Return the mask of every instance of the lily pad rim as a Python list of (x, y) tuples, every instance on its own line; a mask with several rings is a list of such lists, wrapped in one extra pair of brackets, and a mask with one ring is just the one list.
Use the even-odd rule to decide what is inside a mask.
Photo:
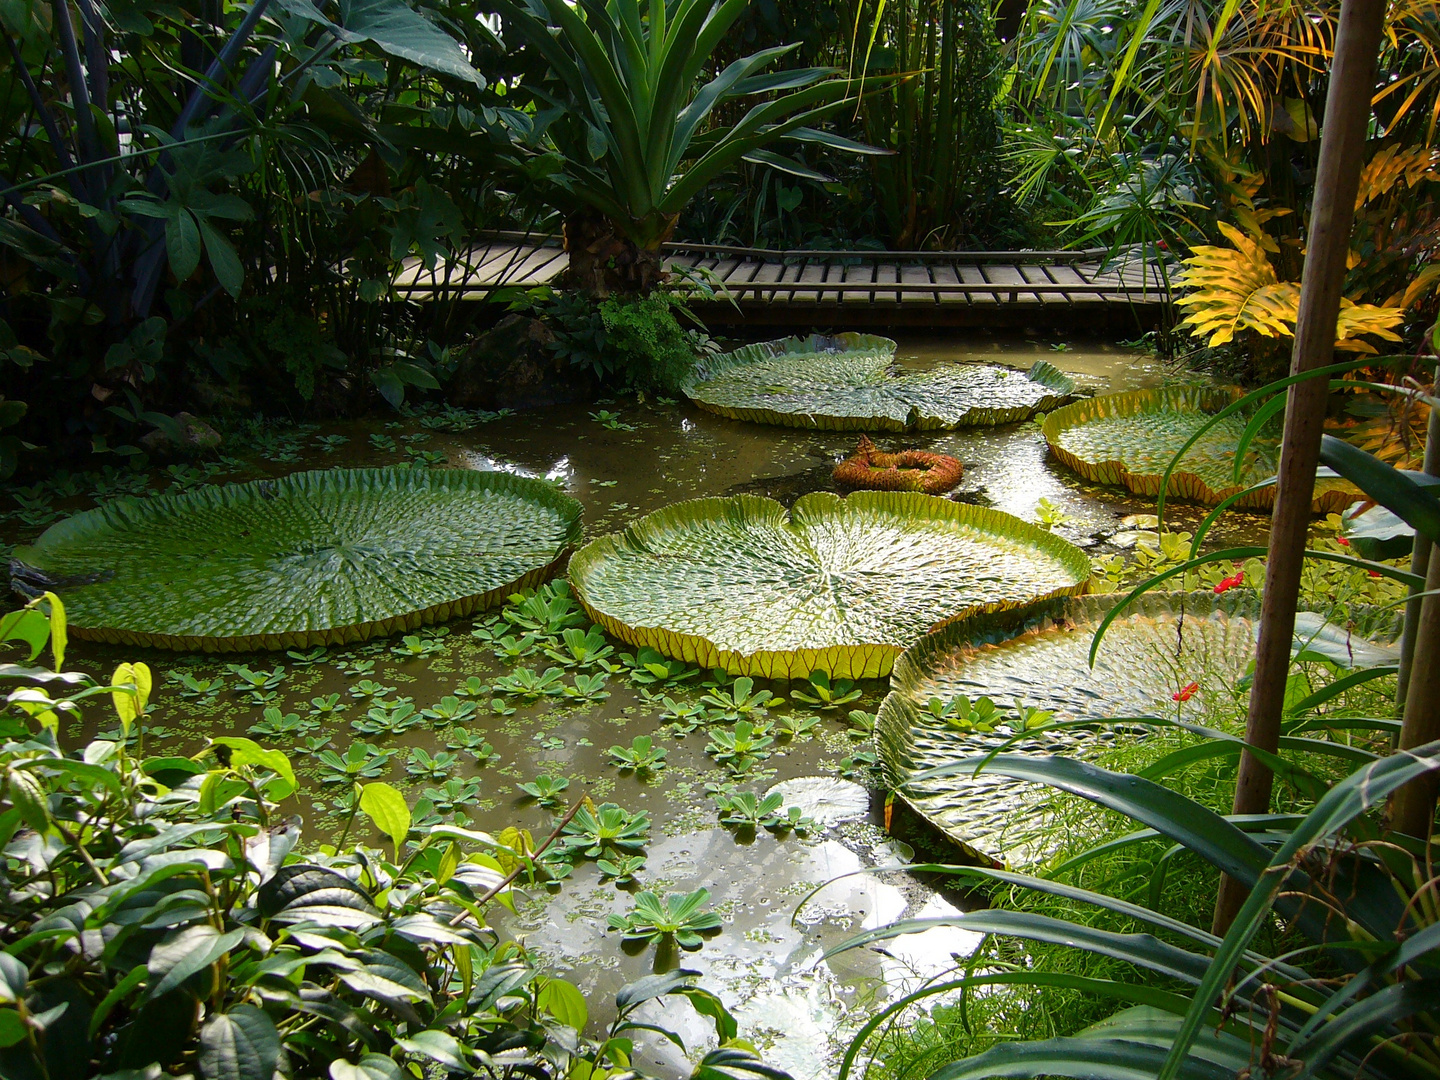
[(11, 559), (44, 571), (44, 544), (63, 542), (118, 515), (132, 522), (176, 510), (213, 506), (253, 492), (261, 495), (278, 486), (321, 491), (342, 482), (444, 479), (443, 483), (472, 490), (489, 490), (525, 496), (556, 512), (564, 531), (553, 558), (511, 582), (481, 593), (450, 599), (410, 612), (333, 627), (247, 635), (201, 635), (171, 634), (71, 621), (69, 631), (77, 639), (140, 647), (192, 652), (247, 652), (351, 644), (466, 616), (490, 608), (513, 592), (541, 584), (563, 571), (583, 534), (583, 504), (546, 481), (495, 470), (402, 468), (392, 466), (304, 470), (282, 476), (222, 484), (203, 485), (183, 492), (117, 498), (54, 523), (30, 545), (16, 547)]
[[(888, 676), (896, 658), (908, 647), (889, 643), (867, 642), (802, 649), (760, 650), (748, 653), (725, 649), (702, 635), (677, 633), (658, 626), (632, 624), (590, 603), (583, 578), (593, 564), (619, 547), (631, 531), (644, 528), (656, 519), (682, 511), (716, 510), (722, 516), (731, 506), (744, 505), (782, 515), (785, 527), (794, 529), (795, 513), (823, 507), (832, 512), (839, 506), (887, 509), (887, 504), (910, 503), (952, 520), (994, 534), (993, 524), (1006, 525), (1009, 538), (1022, 538), (1063, 564), (1077, 583), (1015, 604), (985, 605), (960, 611), (928, 627), (927, 636), (953, 623), (990, 612), (1029, 606), (1056, 597), (1085, 591), (1092, 571), (1088, 555), (1052, 532), (1004, 512), (919, 493), (862, 490), (843, 496), (827, 491), (809, 492), (787, 509), (775, 499), (748, 494), (704, 497), (671, 504), (640, 518), (625, 528), (591, 540), (570, 559), (569, 580), (587, 615), (613, 636), (636, 646), (648, 646), (673, 657), (657, 643), (667, 638), (679, 642), (683, 659), (698, 663), (713, 656), (704, 666), (725, 668), (728, 672), (774, 678), (802, 678), (812, 670), (824, 667), (833, 677), (870, 678)], [(838, 651), (875, 653), (880, 659), (860, 669), (825, 664), (825, 654)], [(772, 674), (777, 666), (786, 668), (786, 675)]]
[[(1216, 412), (1245, 395), (1242, 387), (1229, 384), (1204, 384), (1199, 382), (1160, 387), (1147, 387), (1084, 398), (1056, 408), (1046, 415), (1040, 426), (1050, 452), (1068, 468), (1090, 482), (1122, 486), (1136, 494), (1151, 496), (1158, 492), (1163, 473), (1136, 472), (1119, 459), (1088, 460), (1057, 443), (1063, 432), (1096, 420), (1170, 411)], [(1214, 489), (1199, 475), (1186, 469), (1183, 458), (1169, 477), (1169, 493), (1212, 507), (1251, 486), (1251, 481)], [(1313, 507), (1316, 513), (1337, 512), (1359, 499), (1359, 491), (1346, 485), (1338, 485), (1314, 494)], [(1269, 511), (1275, 495), (1273, 486), (1252, 492), (1237, 500), (1233, 507), (1244, 510)]]

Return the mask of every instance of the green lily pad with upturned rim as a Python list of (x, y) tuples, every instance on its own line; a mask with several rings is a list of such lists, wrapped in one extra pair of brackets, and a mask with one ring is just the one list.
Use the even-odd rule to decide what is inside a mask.
[(65, 604), (72, 634), (119, 644), (208, 651), (296, 648), (356, 642), (470, 614), (556, 574), (581, 534), (581, 505), (545, 482), (500, 473), (466, 470), (358, 469), (302, 472), (274, 480), (199, 488), (187, 493), (113, 502), (55, 524), (31, 547), (16, 549), (11, 582), (19, 591), (47, 581)]
[(924, 371), (900, 372), (894, 368), (895, 341), (884, 337), (849, 332), (834, 336), (812, 334), (753, 344), (702, 361), (684, 391), (699, 408), (733, 419), (809, 429), (879, 431), (926, 431), (1017, 422), (1055, 407), (1074, 396), (1075, 382), (1048, 362), (1039, 361), (1027, 372), (985, 363), (946, 364)]
[(570, 561), (570, 582), (590, 617), (619, 639), (701, 666), (772, 678), (806, 678), (814, 670), (825, 670), (835, 679), (886, 675), (899, 652), (928, 631), (950, 620), (1084, 590), (1091, 564), (1080, 549), (1046, 531), (1001, 512), (909, 492), (858, 492), (846, 498), (818, 491), (800, 498), (788, 514), (780, 502), (753, 496), (699, 499), (672, 505), (586, 546)]
[[(963, 694), (972, 701), (987, 696), (1013, 717), (1015, 701), (1054, 713), (1054, 721), (1095, 720), (1097, 726), (1038, 731), (1010, 747), (1010, 752), (1088, 757), (1102, 752), (1117, 739), (1147, 737), (1149, 728), (1110, 722), (1149, 716), (1202, 724), (1215, 696), (1236, 693), (1253, 656), (1260, 611), (1259, 599), (1247, 589), (1218, 596), (1210, 592), (1145, 594), (1129, 606), (1107, 630), (1093, 669), (1087, 663), (1094, 628), (1121, 597), (1114, 594), (1075, 597), (958, 622), (920, 640), (897, 660), (876, 720), (876, 747), (888, 782), (909, 805), (979, 861), (1033, 863), (1055, 847), (1046, 808), (1056, 796), (1052, 789), (982, 772), (911, 781), (922, 772), (995, 750), (1015, 732), (1013, 724), (990, 732), (957, 730), (926, 708), (932, 697), (946, 704)], [(1347, 631), (1307, 612), (1297, 630), (1295, 650), (1311, 660), (1327, 649), (1344, 668), (1343, 647), (1336, 642)], [(1354, 631), (1352, 652), (1368, 658), (1390, 651), (1388, 643), (1399, 636), (1400, 618), (1393, 612), (1375, 612)]]
[[(1048, 414), (1041, 427), (1051, 452), (1066, 466), (1092, 482), (1123, 486), (1139, 495), (1157, 496), (1165, 469), (1190, 436), (1214, 414), (1244, 395), (1239, 387), (1186, 387), (1149, 388), (1100, 396), (1068, 404)], [(1214, 506), (1237, 492), (1275, 475), (1280, 442), (1277, 422), (1254, 439), (1239, 485), (1234, 482), (1234, 460), (1249, 416), (1238, 412), (1215, 425), (1189, 450), (1169, 479), (1166, 496)], [(1312, 510), (1318, 514), (1338, 511), (1361, 497), (1356, 489), (1341, 479), (1317, 479)], [(1274, 505), (1274, 485), (1246, 495), (1234, 504), (1236, 508), (1267, 511)]]

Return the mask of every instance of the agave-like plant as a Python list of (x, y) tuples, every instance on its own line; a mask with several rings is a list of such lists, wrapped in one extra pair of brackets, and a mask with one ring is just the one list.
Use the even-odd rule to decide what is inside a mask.
[[(1123, 934), (1031, 912), (984, 909), (949, 918), (905, 920), (851, 939), (833, 953), (943, 924), (1036, 941), (1058, 941), (1125, 961), (1179, 989), (1163, 991), (1140, 974), (1130, 980), (1093, 979), (1037, 970), (978, 972), (928, 986), (875, 1014), (853, 1041), (838, 1076), (844, 1080), (869, 1037), (920, 996), (993, 984), (1063, 985), (1118, 1001), (1127, 1007), (1094, 1028), (1066, 1037), (1003, 1043), (932, 1073), (950, 1080), (999, 1076), (1214, 1078), (1284, 1068), (1286, 1076), (1386, 1080), (1436, 1075), (1440, 991), (1440, 940), (1433, 845), (1378, 829), (1369, 812), (1407, 783), (1440, 769), (1440, 741), (1369, 762), (1335, 785), (1301, 818), (1271, 818), (1258, 833), (1253, 822), (1233, 821), (1155, 782), (1061, 757), (978, 756), (934, 772), (971, 774), (979, 767), (1062, 789), (1127, 815), (1147, 827), (1126, 842), (1164, 836), (1247, 885), (1250, 896), (1224, 939), (1147, 907), (1054, 880), (981, 867), (947, 868), (959, 876), (1037, 891), (1106, 910), (1163, 934)], [(1278, 913), (1308, 942), (1275, 958), (1255, 951), (1256, 938)]]
[[(772, 47), (737, 60), (700, 85), (715, 52), (751, 0), (611, 0), (494, 0), (506, 32), (542, 54), (555, 78), (534, 91), (542, 106), (538, 127), (561, 156), (550, 175), (554, 199), (567, 212), (566, 237), (572, 285), (601, 296), (613, 291), (645, 293), (661, 279), (660, 245), (668, 239), (684, 206), (714, 178), (744, 159), (815, 179), (819, 174), (764, 147), (784, 137), (853, 152), (877, 151), (809, 126), (855, 103), (866, 82), (846, 79), (838, 69), (817, 67), (764, 71), (796, 46)], [(746, 98), (756, 101), (733, 126), (711, 121), (716, 109)], [(537, 142), (530, 149), (540, 155), (551, 149)]]

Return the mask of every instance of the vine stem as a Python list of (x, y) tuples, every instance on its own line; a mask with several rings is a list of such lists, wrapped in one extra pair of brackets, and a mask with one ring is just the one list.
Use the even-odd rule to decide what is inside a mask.
[[(544, 842), (532, 853), (528, 861), (532, 863), (559, 837), (564, 828), (573, 818), (584, 804), (588, 796), (583, 794), (567, 811)], [(477, 909), (482, 907), (517, 879), (525, 865), (525, 860), (517, 860), (517, 865), (507, 876), (475, 901), (474, 905)], [(451, 922), (451, 926), (457, 926), (469, 912), (461, 911)]]
[[(1386, 7), (1384, 0), (1343, 0), (1334, 47), (1290, 372), (1293, 377), (1331, 363), (1364, 147), (1370, 115), (1375, 67)], [(1326, 380), (1310, 379), (1291, 386), (1287, 400), (1254, 677), (1247, 719), (1245, 742), (1271, 754), (1277, 751), (1300, 585), (1329, 389)], [(1270, 804), (1274, 773), (1256, 755), (1242, 752), (1233, 807), (1235, 814), (1266, 813)], [(1243, 882), (1224, 876), (1214, 909), (1213, 932), (1223, 937), (1251, 892)]]

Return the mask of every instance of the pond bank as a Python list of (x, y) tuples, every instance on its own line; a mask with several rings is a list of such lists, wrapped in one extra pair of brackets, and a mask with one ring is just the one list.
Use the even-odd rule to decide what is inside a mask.
[[(514, 664), (498, 658), (490, 616), (420, 633), (409, 648), (389, 639), (344, 649), (213, 658), (74, 644), (73, 662), (101, 674), (122, 660), (143, 658), (163, 675), (146, 749), (195, 754), (212, 734), (246, 735), (287, 749), (306, 783), (297, 800), (313, 836), (338, 833), (351, 813), (334, 764), (360, 745), (362, 778), (392, 782), (442, 815), (495, 834), (513, 826), (544, 839), (557, 815), (517, 789), (543, 775), (568, 780), (563, 802), (583, 794), (649, 816), (651, 829), (638, 884), (618, 888), (585, 859), (553, 889), (538, 887), (498, 927), (525, 942), (598, 1003), (656, 964), (654, 950), (623, 951), (606, 918), (625, 913), (640, 886), (664, 893), (708, 887), (725, 929), (679, 963), (707, 973), (773, 1062), (804, 1078), (821, 1074), (852, 1025), (845, 1019), (912, 987), (975, 942), (954, 933), (820, 962), (822, 951), (858, 931), (907, 915), (947, 910), (950, 902), (910, 875), (856, 876), (826, 888), (793, 919), (795, 906), (811, 889), (840, 874), (905, 861), (910, 849), (886, 834), (881, 808), (798, 835), (719, 828), (708, 783), (761, 794), (780, 780), (841, 774), (870, 782), (864, 729), (845, 721), (849, 707), (874, 713), (885, 691), (884, 680), (866, 681), (847, 708), (820, 711), (810, 730), (778, 738), (768, 758), (741, 777), (727, 776), (706, 753), (703, 730), (677, 736), (644, 688), (613, 674), (595, 701), (543, 697), (531, 705), (470, 690), (513, 672)], [(226, 445), (236, 468), (198, 479), (247, 479), (305, 469), (406, 464), (498, 470), (550, 480), (584, 504), (587, 537), (602, 535), (670, 503), (702, 496), (754, 493), (790, 504), (806, 492), (833, 489), (829, 471), (855, 447), (854, 434), (801, 431), (728, 421), (671, 401), (623, 399), (494, 417), (438, 412), (300, 428), (255, 425), (245, 446)], [(1049, 462), (1037, 424), (878, 438), (882, 447), (921, 447), (961, 459), (966, 475), (953, 497), (1034, 520), (1042, 499), (1052, 508), (1055, 532), (1096, 552), (1117, 550), (1132, 533), (1124, 519), (1151, 510), (1147, 501), (1084, 482)], [(921, 338), (900, 342), (899, 361), (911, 369), (967, 360), (997, 361), (1023, 369), (1045, 358), (1097, 390), (1129, 389), (1163, 382), (1165, 371), (1150, 357), (1112, 346), (1075, 344), (1060, 352), (1036, 342)], [(651, 774), (617, 769), (608, 749), (645, 735), (666, 750), (666, 767)], [(160, 474), (160, 481), (184, 487), (205, 471), (185, 465)], [(1231, 534), (1253, 532), (1261, 519), (1239, 514), (1224, 524)], [(1195, 507), (1176, 507), (1174, 528), (1190, 527), (1201, 515)], [(516, 658), (537, 673), (552, 662), (538, 652)], [(698, 680), (663, 692), (696, 697)], [(760, 687), (784, 696), (795, 687), (776, 681)], [(79, 509), (79, 495), (57, 503), (59, 509)], [(408, 705), (419, 722), (394, 719)], [(776, 715), (811, 713), (794, 703)], [(448, 715), (472, 704), (459, 723)]]

